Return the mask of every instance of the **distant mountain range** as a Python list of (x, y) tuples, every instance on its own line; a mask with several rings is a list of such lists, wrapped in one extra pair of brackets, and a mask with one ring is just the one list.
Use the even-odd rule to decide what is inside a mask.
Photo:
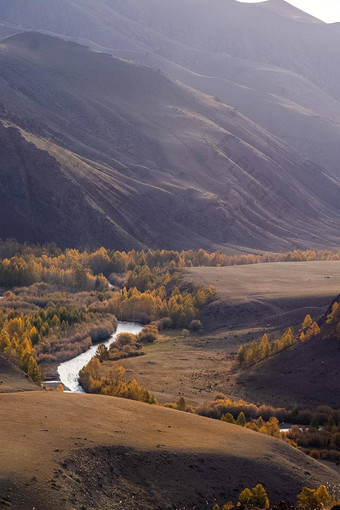
[[(122, 249), (147, 247), (282, 251), (298, 247), (339, 247), (340, 187), (340, 26), (324, 24), (280, 0), (271, 0), (262, 4), (242, 4), (232, 0), (106, 0), (0, 1), (0, 80), (0, 236), (32, 241), (55, 241), (64, 246), (104, 245)], [(90, 46), (86, 47), (48, 34), (59, 36)], [(134, 63), (110, 55), (132, 59)]]

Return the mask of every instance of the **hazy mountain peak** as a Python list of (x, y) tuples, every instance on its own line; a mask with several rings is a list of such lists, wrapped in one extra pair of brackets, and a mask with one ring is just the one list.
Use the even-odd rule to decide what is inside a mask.
[(305, 23), (318, 23), (323, 24), (324, 22), (315, 17), (308, 13), (292, 5), (284, 0), (268, 0), (264, 2), (257, 4), (253, 4), (259, 7), (270, 10), (275, 12), (276, 15), (284, 16), (291, 19), (295, 21), (301, 21)]

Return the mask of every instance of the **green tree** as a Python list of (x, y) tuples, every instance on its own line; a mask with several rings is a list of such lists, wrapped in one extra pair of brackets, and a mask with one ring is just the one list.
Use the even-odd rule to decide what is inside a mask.
[(269, 508), (269, 502), (267, 494), (264, 488), (261, 484), (258, 484), (251, 490), (247, 488), (242, 491), (239, 497), (239, 503), (243, 506), (253, 506), (259, 508), (265, 509)]
[(36, 361), (33, 357), (34, 356), (30, 356), (29, 358), (27, 371), (28, 375), (36, 384), (41, 385), (42, 379), (42, 377), (40, 369)]
[(177, 402), (176, 405), (177, 410), (184, 411), (186, 410), (186, 402), (183, 396), (181, 396)]
[(236, 422), (237, 425), (244, 427), (246, 424), (246, 418), (243, 412), (241, 411), (238, 416)]
[(235, 424), (235, 421), (233, 415), (231, 413), (227, 413), (223, 415), (222, 415), (220, 419), (222, 421), (230, 423)]
[(257, 484), (252, 490), (252, 503), (255, 507), (265, 509), (269, 507), (269, 502), (267, 494), (264, 488), (261, 484)]
[(319, 510), (326, 507), (331, 505), (332, 499), (324, 485), (320, 485), (318, 489), (312, 489), (305, 487), (303, 489), (297, 498), (298, 500), (298, 507), (304, 510)]
[(245, 363), (247, 359), (247, 351), (246, 347), (242, 345), (240, 348), (239, 348), (237, 357), (238, 361), (241, 365), (245, 364)]
[(240, 493), (238, 501), (242, 506), (246, 506), (251, 504), (252, 497), (253, 495), (249, 488), (246, 488)]

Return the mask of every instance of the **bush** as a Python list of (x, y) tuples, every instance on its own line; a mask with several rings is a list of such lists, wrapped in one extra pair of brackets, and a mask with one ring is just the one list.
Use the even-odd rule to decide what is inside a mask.
[(202, 324), (200, 320), (193, 320), (190, 322), (189, 329), (190, 331), (194, 332), (198, 332), (202, 330)]
[(158, 336), (157, 332), (154, 330), (148, 329), (144, 329), (139, 333), (138, 338), (138, 340), (142, 343), (152, 343), (157, 340)]
[(118, 334), (114, 345), (116, 345), (119, 347), (121, 347), (127, 345), (131, 345), (135, 344), (137, 339), (136, 335), (130, 333), (125, 332), (123, 333)]
[(161, 319), (160, 319), (158, 323), (159, 325), (159, 330), (171, 329), (173, 326), (173, 320), (169, 317), (165, 317)]

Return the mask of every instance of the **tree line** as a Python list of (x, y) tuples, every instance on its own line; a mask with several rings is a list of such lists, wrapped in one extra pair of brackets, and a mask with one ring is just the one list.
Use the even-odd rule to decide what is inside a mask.
[(313, 321), (310, 315), (308, 313), (304, 320), (301, 329), (296, 336), (292, 327), (288, 328), (279, 339), (276, 339), (270, 342), (266, 333), (263, 335), (260, 341), (253, 340), (251, 343), (240, 346), (237, 354), (237, 360), (241, 367), (253, 365), (264, 359), (274, 355), (279, 352), (299, 342), (299, 341), (304, 342), (320, 334), (320, 328), (317, 322)]
[[(304, 487), (297, 496), (297, 500), (295, 506), (292, 506), (290, 502), (280, 502), (280, 508), (285, 510), (286, 509), (297, 508), (301, 510), (329, 510), (333, 508), (338, 510), (339, 504), (339, 496), (336, 492), (336, 490), (328, 489), (325, 485), (321, 485), (316, 489)], [(267, 493), (262, 484), (258, 484), (251, 489), (247, 488), (242, 491), (239, 496), (236, 504), (230, 501), (221, 507), (216, 503), (212, 508), (212, 510), (232, 510), (238, 508), (252, 508), (267, 509), (271, 508)]]
[(152, 404), (156, 404), (156, 400), (154, 396), (149, 393), (143, 386), (139, 385), (135, 379), (126, 381), (124, 377), (125, 371), (123, 367), (118, 365), (114, 365), (107, 371), (104, 370), (102, 365), (97, 357), (93, 357), (86, 366), (82, 368), (79, 373), (79, 381), (86, 392), (112, 396), (130, 399)]
[(143, 288), (143, 279), (149, 280), (148, 271), (156, 268), (181, 269), (187, 267), (210, 266), (216, 267), (275, 262), (281, 262), (327, 260), (340, 260), (340, 252), (335, 252), (328, 250), (296, 250), (281, 254), (252, 254), (228, 255), (218, 252), (209, 252), (203, 249), (182, 251), (166, 250), (148, 250), (123, 252), (101, 248), (94, 250), (59, 249), (55, 244), (37, 245), (20, 244), (14, 239), (0, 241), (0, 286), (9, 287), (16, 285), (29, 285), (37, 281), (60, 283), (64, 286), (76, 286), (80, 288), (92, 288), (96, 286), (98, 290), (105, 288), (105, 279), (90, 278), (103, 276), (107, 278), (113, 273), (119, 274), (131, 271), (129, 287), (134, 286), (142, 291), (147, 290), (148, 284)]

